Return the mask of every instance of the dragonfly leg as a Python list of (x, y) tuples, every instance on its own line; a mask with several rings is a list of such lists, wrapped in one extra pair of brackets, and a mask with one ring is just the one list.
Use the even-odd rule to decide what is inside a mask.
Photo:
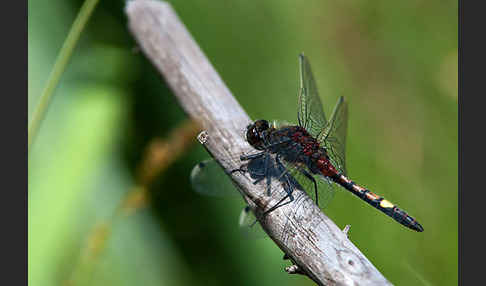
[[(286, 191), (287, 195), (284, 197), (272, 207), (268, 210), (263, 213), (263, 215), (265, 215), (278, 208), (287, 204), (288, 204), (295, 200), (292, 194), (293, 192), (293, 187), (292, 183), (289, 178), (289, 174), (285, 174), (285, 182), (283, 182), (285, 191)], [(279, 166), (278, 166), (281, 171), (283, 167), (285, 171), (286, 170), (279, 160), (277, 162)], [(281, 203), (286, 199), (289, 198), (289, 201), (285, 203)]]
[(266, 178), (267, 191), (270, 196), (271, 176), (272, 178), (271, 169), (272, 159), (271, 161), (270, 153), (267, 152), (263, 152), (259, 154), (255, 158), (249, 159), (249, 161), (246, 165), (247, 169), (246, 171), (250, 174), (251, 178), (256, 179), (252, 182), (255, 185), (262, 181), (262, 180)]
[(271, 161), (270, 163), (270, 156), (268, 153), (267, 156), (265, 158), (265, 172), (266, 182), (267, 192), (267, 196), (270, 196), (271, 194), (271, 177), (269, 173)]
[[(257, 159), (261, 157), (267, 153), (265, 152), (259, 152), (261, 153), (246, 155), (242, 155), (240, 156), (240, 160), (245, 161)], [(239, 172), (243, 174), (249, 172), (248, 167), (249, 163), (242, 164), (239, 168), (231, 170), (230, 173), (231, 175), (236, 172)], [(260, 177), (264, 175), (264, 173), (260, 174), (259, 174), (254, 171), (249, 171), (254, 175), (256, 175)], [(262, 179), (259, 179), (255, 181), (254, 184), (257, 184)]]
[(263, 176), (253, 181), (254, 186), (255, 185), (262, 181), (265, 177)]
[(231, 175), (236, 172), (239, 172), (243, 174), (247, 172), (247, 170), (243, 168), (242, 169), (242, 165), (240, 168), (234, 169), (230, 171), (230, 173)]
[(257, 173), (255, 172), (251, 173), (255, 176), (256, 174), (259, 178), (252, 182), (255, 185), (262, 181), (264, 179), (266, 179), (266, 185), (267, 195), (270, 196), (271, 194), (271, 181), (272, 177), (270, 173), (271, 168), (270, 164), (272, 163), (270, 159), (270, 156), (267, 152), (264, 159), (264, 171), (261, 173)]
[[(281, 155), (279, 154), (277, 154), (275, 160), (277, 164), (278, 172), (279, 175), (277, 179), (280, 181), (285, 176), (286, 176), (286, 180), (289, 185), (290, 185), (290, 183), (287, 176), (289, 175), (288, 173), (289, 171), (282, 163), (280, 159)], [(290, 190), (286, 190), (288, 193), (293, 191), (293, 188), (290, 188)]]
[[(290, 203), (294, 200), (294, 198), (291, 193), (290, 195), (289, 193), (284, 197), (272, 207), (263, 213), (263, 215), (266, 215), (271, 212), (275, 210), (280, 207), (281, 207)], [(284, 203), (282, 203), (285, 199), (289, 198), (289, 201)]]
[(266, 154), (267, 152), (264, 151), (259, 153), (247, 155), (242, 155), (240, 156), (240, 160), (245, 161), (253, 159), (259, 158)]
[(307, 178), (312, 181), (313, 185), (314, 185), (315, 195), (315, 199), (316, 205), (320, 206), (319, 205), (318, 200), (318, 196), (317, 183), (314, 177), (308, 172), (305, 169), (299, 168), (299, 171)]

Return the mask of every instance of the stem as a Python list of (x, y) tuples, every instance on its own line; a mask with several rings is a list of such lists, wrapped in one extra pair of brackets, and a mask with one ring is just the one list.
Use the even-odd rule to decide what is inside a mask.
[[(129, 21), (129, 28), (144, 53), (159, 71), (173, 91), (181, 106), (191, 118), (196, 119), (205, 131), (202, 137), (204, 146), (222, 166), (252, 207), (261, 210), (276, 203), (279, 199), (277, 195), (267, 196), (265, 183), (254, 185), (246, 175), (230, 172), (239, 168), (237, 163), (226, 160), (252, 150), (242, 135), (250, 119), (238, 103), (169, 4), (163, 1), (143, 0), (128, 1), (126, 11)], [(263, 218), (259, 216), (259, 222), (265, 231), (296, 266), (294, 270), (303, 273), (320, 285), (391, 285), (386, 279), (347, 237), (319, 208), (303, 190), (297, 189), (293, 193), (295, 202), (280, 207), (268, 214)], [(284, 194), (285, 190), (276, 183), (273, 194)]]
[(28, 150), (30, 151), (31, 146), (38, 132), (41, 123), (44, 118), (54, 91), (57, 86), (62, 75), (70, 59), (74, 49), (84, 28), (99, 0), (86, 0), (83, 4), (65, 40), (56, 60), (53, 68), (48, 78), (46, 85), (43, 90), (39, 100), (39, 103), (35, 109), (28, 129)]

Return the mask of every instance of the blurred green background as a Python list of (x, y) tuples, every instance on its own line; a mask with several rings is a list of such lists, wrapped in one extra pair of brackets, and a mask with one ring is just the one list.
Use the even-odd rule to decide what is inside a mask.
[[(456, 285), (458, 281), (458, 179), (457, 62), (458, 58), (457, 1), (361, 1), (357, 0), (335, 1), (214, 1), (169, 1), (239, 102), (253, 119), (296, 119), (298, 76), (298, 53), (304, 52), (310, 60), (327, 115), (341, 94), (349, 101), (347, 167), (351, 178), (402, 207), (419, 220), (426, 230), (422, 234), (408, 230), (345, 191), (337, 193), (326, 214), (341, 227), (351, 224), (350, 238), (382, 273), (395, 285)], [(150, 205), (130, 215), (115, 216), (105, 237), (105, 244), (96, 242), (92, 232), (114, 217), (116, 209), (135, 183), (135, 174), (147, 144), (155, 137), (164, 138), (185, 120), (185, 115), (161, 77), (138, 49), (128, 30), (124, 12), (125, 1), (100, 1), (82, 36), (58, 88), (29, 157), (28, 232), (28, 281), (33, 285), (314, 285), (307, 277), (287, 275), (282, 269), (290, 263), (282, 260), (283, 253), (269, 239), (249, 240), (238, 232), (237, 221), (243, 201), (202, 197), (191, 190), (189, 176), (192, 167), (208, 155), (195, 141), (150, 187)], [(48, 2), (28, 0), (28, 97), (29, 121), (57, 54), (83, 1), (52, 0)], [(102, 245), (95, 252), (92, 245)]]

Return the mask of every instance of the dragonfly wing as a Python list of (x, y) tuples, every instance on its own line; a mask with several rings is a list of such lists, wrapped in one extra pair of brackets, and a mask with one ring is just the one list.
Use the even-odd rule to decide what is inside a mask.
[(284, 165), (289, 171), (289, 175), (292, 179), (295, 188), (296, 187), (300, 186), (300, 189), (304, 190), (318, 205), (321, 210), (323, 210), (327, 207), (334, 197), (336, 188), (334, 183), (330, 180), (320, 175), (313, 175), (309, 172), (307, 168), (303, 167), (299, 167), (289, 162), (285, 162)]
[(302, 53), (299, 57), (300, 61), (300, 87), (298, 117), (299, 125), (303, 127), (313, 136), (317, 138), (321, 145), (325, 147), (333, 165), (342, 173), (346, 175), (345, 160), (345, 145), (347, 126), (347, 104), (342, 96), (339, 98), (329, 122), (326, 119), (326, 118), (309, 62)]
[[(224, 172), (220, 165), (214, 159), (207, 159), (194, 166), (190, 178), (193, 189), (198, 193), (206, 196), (221, 197), (236, 197), (239, 193), (229, 177)], [(250, 239), (255, 239), (268, 237), (262, 229), (250, 207), (246, 206), (241, 212), (239, 220), (239, 228), (243, 236)], [(252, 168), (256, 168), (262, 163), (258, 160), (254, 159), (251, 166)], [(258, 174), (254, 173), (249, 174), (258, 178)], [(251, 171), (256, 172), (257, 170), (250, 169)]]
[(239, 195), (239, 193), (229, 177), (225, 173), (221, 166), (213, 159), (208, 159), (199, 163), (192, 169), (190, 177), (192, 187), (197, 193), (210, 196), (222, 197), (227, 196), (234, 196)]
[[(207, 159), (194, 166), (191, 172), (190, 177), (192, 188), (198, 193), (203, 195), (220, 197), (221, 196), (235, 196), (239, 194), (236, 186), (220, 165), (213, 159)], [(222, 160), (226, 162), (227, 165), (240, 166), (239, 170), (244, 173), (249, 174), (252, 179), (257, 179), (263, 176), (258, 168), (261, 164), (261, 158), (252, 159), (248, 161), (242, 161), (238, 155), (233, 157), (228, 157)], [(252, 156), (252, 154), (245, 154), (245, 156)]]
[(334, 167), (338, 169), (341, 173), (346, 174), (345, 159), (345, 151), (347, 127), (348, 115), (348, 110), (347, 103), (342, 95), (335, 106), (330, 119), (324, 130), (317, 139), (321, 145), (325, 147), (328, 155)]
[(241, 230), (243, 234), (246, 238), (255, 239), (264, 238), (268, 237), (268, 236), (259, 223), (256, 217), (250, 207), (251, 206), (247, 206), (242, 209), (239, 219), (239, 225)]
[(317, 88), (311, 69), (310, 65), (306, 57), (302, 54), (299, 55), (300, 69), (300, 83), (299, 100), (298, 119), (299, 125), (303, 127), (311, 133), (314, 137), (318, 137), (320, 133), (327, 124), (326, 118), (320, 98), (318, 93)]

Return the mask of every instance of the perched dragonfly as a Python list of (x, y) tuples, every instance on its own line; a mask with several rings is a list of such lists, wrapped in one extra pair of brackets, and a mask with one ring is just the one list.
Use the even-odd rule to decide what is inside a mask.
[[(345, 146), (347, 123), (347, 103), (340, 97), (328, 122), (326, 118), (309, 62), (302, 53), (299, 57), (300, 65), (300, 83), (298, 117), (298, 125), (270, 123), (266, 120), (257, 120), (246, 127), (246, 141), (258, 152), (250, 155), (241, 155), (240, 159), (243, 167), (233, 171), (248, 172), (256, 183), (265, 180), (267, 188), (267, 195), (271, 195), (271, 181), (277, 178), (283, 186), (287, 194), (274, 206), (269, 209), (265, 213), (275, 210), (285, 200), (293, 201), (292, 191), (297, 187), (305, 189), (308, 193), (312, 193), (316, 203), (322, 209), (330, 200), (333, 196), (335, 185), (339, 185), (408, 228), (420, 232), (424, 230), (418, 222), (404, 211), (389, 201), (352, 181), (346, 176), (345, 161)], [(195, 190), (202, 188), (198, 183), (205, 174), (203, 165), (197, 165), (191, 176)]]

